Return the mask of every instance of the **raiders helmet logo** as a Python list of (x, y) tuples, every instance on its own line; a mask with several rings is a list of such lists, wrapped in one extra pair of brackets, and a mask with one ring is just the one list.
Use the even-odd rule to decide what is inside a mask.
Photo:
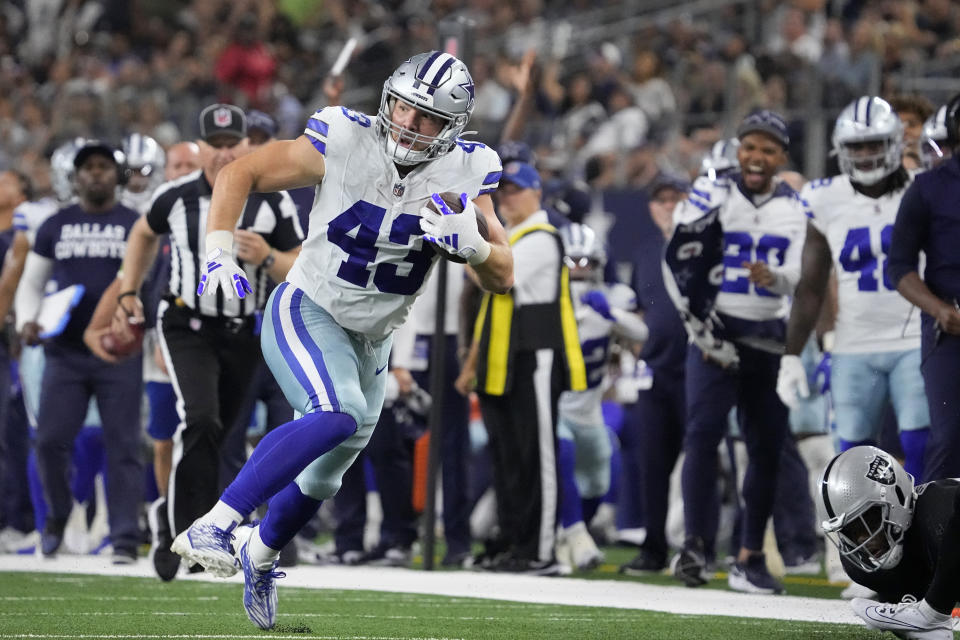
[(232, 110), (225, 108), (219, 108), (214, 111), (213, 118), (215, 126), (220, 127), (227, 127), (231, 125), (232, 121)]
[(884, 485), (892, 485), (896, 482), (894, 470), (892, 466), (886, 458), (878, 455), (874, 459), (870, 464), (866, 477), (867, 478)]

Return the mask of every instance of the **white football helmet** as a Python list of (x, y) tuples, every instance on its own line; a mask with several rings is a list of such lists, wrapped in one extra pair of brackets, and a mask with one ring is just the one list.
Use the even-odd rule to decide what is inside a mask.
[(572, 223), (563, 227), (559, 231), (564, 247), (564, 262), (572, 270), (580, 266), (580, 273), (585, 274), (590, 279), (601, 280), (607, 257), (602, 243), (594, 231), (589, 226), (579, 223)]
[(895, 567), (902, 560), (904, 535), (911, 524), (916, 496), (913, 477), (889, 454), (874, 446), (856, 446), (838, 455), (826, 466), (820, 478), (816, 498), (818, 513), (824, 533), (837, 547), (841, 555), (866, 572)]
[(740, 144), (739, 138), (730, 138), (717, 141), (712, 147), (710, 151), (702, 160), (699, 174), (713, 180), (739, 168), (737, 154)]
[[(454, 56), (440, 51), (417, 54), (400, 65), (384, 83), (377, 121), (377, 131), (383, 140), (385, 152), (398, 165), (410, 166), (442, 156), (452, 150), (456, 140), (463, 132), (474, 108), (475, 98), (474, 83), (466, 65)], [(426, 136), (394, 124), (391, 117), (395, 100), (401, 100), (419, 109), (444, 119), (446, 123), (437, 136)], [(417, 143), (427, 143), (426, 148), (417, 152), (412, 148)], [(411, 146), (399, 145), (400, 139)]]
[(948, 143), (949, 133), (946, 122), (947, 114), (947, 105), (942, 105), (934, 114), (930, 116), (924, 124), (919, 142), (920, 157), (924, 168), (929, 169), (938, 165), (944, 160), (950, 157), (952, 150)]
[[(903, 126), (898, 115), (894, 112), (889, 103), (878, 97), (865, 96), (855, 100), (843, 109), (836, 122), (832, 138), (833, 150), (837, 154), (840, 168), (852, 181), (865, 185), (873, 185), (900, 168), (903, 149)], [(883, 148), (877, 154), (866, 156), (855, 153), (849, 146), (853, 144), (876, 141), (883, 142)]]
[(77, 137), (62, 144), (53, 151), (50, 160), (51, 170), (50, 174), (51, 186), (57, 199), (62, 203), (68, 203), (74, 196), (73, 181), (75, 170), (73, 162), (77, 152), (85, 144), (85, 138)]
[(161, 145), (152, 137), (133, 132), (123, 139), (122, 148), (126, 161), (123, 171), (124, 188), (120, 198), (122, 204), (139, 211), (145, 208), (157, 187), (164, 182), (165, 153)]

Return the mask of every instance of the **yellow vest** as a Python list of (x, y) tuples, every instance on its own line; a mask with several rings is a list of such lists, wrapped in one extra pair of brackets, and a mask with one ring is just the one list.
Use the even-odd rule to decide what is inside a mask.
[[(478, 341), (477, 391), (489, 395), (500, 396), (509, 391), (512, 385), (514, 356), (519, 351), (533, 351), (551, 347), (561, 359), (564, 366), (565, 389), (580, 391), (587, 388), (585, 365), (581, 349), (570, 291), (569, 268), (561, 261), (559, 273), (558, 294), (554, 302), (515, 307), (512, 294), (484, 294), (474, 328), (474, 340)], [(510, 235), (509, 242), (511, 246), (528, 233), (541, 231), (549, 233), (556, 239), (561, 257), (563, 253), (562, 242), (555, 227), (545, 222), (518, 230)]]

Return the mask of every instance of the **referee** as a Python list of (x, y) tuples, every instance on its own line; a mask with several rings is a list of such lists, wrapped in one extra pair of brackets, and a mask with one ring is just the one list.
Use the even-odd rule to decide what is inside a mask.
[(464, 390), (466, 379), (475, 377), (481, 410), (488, 432), (501, 539), (487, 542), (486, 555), (495, 555), (489, 568), (499, 571), (552, 576), (560, 571), (554, 557), (554, 547), (559, 487), (556, 462), (556, 413), (561, 391), (586, 389), (586, 374), (570, 292), (568, 267), (564, 264), (562, 242), (541, 204), (541, 179), (532, 165), (513, 161), (504, 167), (498, 195), (498, 213), (504, 217), (514, 258), (515, 284), (509, 293), (498, 295), (486, 294), (482, 301), (471, 349), (456, 387)]
[(230, 425), (234, 425), (260, 360), (258, 317), (266, 302), (267, 278), (282, 282), (299, 251), (303, 236), (294, 202), (286, 192), (250, 195), (235, 234), (238, 260), (254, 288), (254, 295), (226, 300), (221, 296), (198, 296), (198, 278), (204, 271), (206, 223), (213, 186), (219, 170), (248, 149), (246, 121), (243, 111), (232, 104), (211, 104), (200, 113), (200, 153), (202, 170), (162, 185), (155, 194), (148, 212), (133, 228), (123, 265), (115, 326), (125, 325), (126, 316), (142, 316), (143, 309), (137, 293), (157, 250), (159, 235), (170, 234), (171, 266), (169, 292), (160, 303), (157, 314), (161, 347), (176, 394), (180, 424), (174, 436), (173, 463), (167, 495), (167, 523), (160, 522), (153, 566), (165, 581), (175, 577), (180, 558), (168, 550), (173, 537), (217, 503), (220, 451)]

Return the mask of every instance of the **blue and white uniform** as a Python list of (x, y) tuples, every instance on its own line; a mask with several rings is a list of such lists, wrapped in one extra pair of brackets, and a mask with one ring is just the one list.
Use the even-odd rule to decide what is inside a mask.
[(563, 391), (558, 404), (558, 438), (565, 440), (573, 440), (576, 448), (576, 484), (581, 497), (590, 498), (605, 495), (610, 485), (610, 460), (612, 449), (603, 418), (601, 405), (605, 389), (602, 384), (610, 354), (611, 339), (618, 330), (618, 325), (581, 301), (582, 296), (593, 289), (601, 291), (613, 309), (631, 312), (636, 311), (636, 295), (628, 286), (621, 284), (594, 283), (575, 279), (571, 284), (571, 291), (587, 376), (587, 389), (580, 391)]
[(351, 416), (360, 428), (344, 442), (315, 461), (296, 480), (306, 495), (320, 500), (335, 494), (342, 475), (368, 441), (382, 408), (392, 331), (405, 321), (414, 299), (419, 295), (438, 254), (422, 240), (419, 212), (434, 191), (465, 192), (472, 199), (497, 189), (502, 168), (496, 153), (480, 143), (461, 141), (450, 152), (418, 166), (402, 179), (384, 149), (371, 117), (342, 107), (327, 107), (312, 115), (304, 133), (325, 161), (326, 169), (310, 214), (309, 235), (286, 280), (271, 296), (265, 315), (262, 345), (266, 360), (291, 404), (301, 413), (338, 412)]
[(927, 428), (930, 420), (920, 368), (920, 313), (899, 293), (885, 271), (886, 258), (900, 201), (909, 183), (878, 198), (869, 197), (855, 190), (847, 174), (810, 182), (801, 192), (812, 211), (811, 223), (829, 242), (838, 284), (838, 305), (831, 373), (831, 391), (835, 408), (837, 434), (842, 440), (853, 443), (877, 439), (882, 422), (882, 412), (888, 400), (894, 405), (900, 431)]
[[(747, 191), (738, 172), (713, 180), (703, 177), (696, 181), (687, 200), (680, 203), (674, 213), (675, 223), (688, 223), (716, 210), (723, 235), (722, 271), (712, 267), (710, 271), (720, 284), (714, 307), (719, 322), (715, 330), (719, 337), (735, 343), (739, 363), (736, 368), (726, 368), (706, 359), (697, 344), (689, 344), (686, 363), (686, 430), (684, 438), (685, 459), (682, 476), (686, 535), (703, 540), (708, 554), (712, 554), (716, 530), (717, 496), (709, 488), (717, 486), (717, 447), (727, 430), (726, 417), (735, 406), (749, 455), (743, 489), (744, 507), (741, 546), (753, 550), (762, 550), (763, 533), (773, 505), (778, 462), (788, 430), (788, 413), (775, 391), (780, 354), (784, 347), (788, 299), (798, 281), (808, 213), (806, 205), (792, 188), (775, 178), (770, 193), (757, 195)], [(767, 262), (776, 282), (764, 288), (750, 282), (744, 263), (759, 262)]]

